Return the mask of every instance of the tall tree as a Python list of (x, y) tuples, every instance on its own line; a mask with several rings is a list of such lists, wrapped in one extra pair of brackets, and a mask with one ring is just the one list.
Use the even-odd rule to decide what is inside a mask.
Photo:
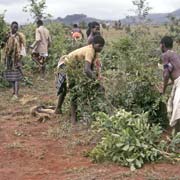
[(46, 4), (46, 0), (28, 0), (29, 2), (29, 4), (23, 8), (24, 13), (25, 12), (29, 12), (32, 17), (34, 20), (41, 19), (46, 19), (50, 17), (51, 17), (51, 15), (45, 12), (46, 8), (47, 8)]
[(138, 17), (138, 18), (140, 21), (140, 22), (144, 20), (149, 13), (149, 12), (152, 8), (150, 7), (148, 2), (146, 1), (148, 0), (133, 0), (132, 2), (133, 4), (136, 8), (135, 12)]

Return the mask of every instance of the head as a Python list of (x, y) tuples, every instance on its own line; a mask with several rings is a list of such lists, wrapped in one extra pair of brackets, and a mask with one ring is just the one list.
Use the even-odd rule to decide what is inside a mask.
[(173, 39), (169, 36), (165, 36), (161, 39), (160, 43), (160, 47), (162, 52), (166, 52), (168, 49), (172, 49), (173, 47)]
[(36, 23), (38, 27), (43, 25), (43, 21), (39, 19), (39, 21), (38, 19)]
[(101, 52), (104, 46), (105, 42), (104, 38), (102, 36), (98, 35), (94, 36), (92, 44), (94, 49), (95, 49), (95, 52)]
[(74, 29), (75, 28), (78, 28), (78, 25), (77, 24), (73, 24)]
[(100, 33), (100, 24), (97, 22), (92, 22), (91, 25), (91, 32), (95, 34)]
[(18, 23), (14, 21), (14, 22), (11, 23), (11, 30), (12, 34), (15, 34), (18, 30)]

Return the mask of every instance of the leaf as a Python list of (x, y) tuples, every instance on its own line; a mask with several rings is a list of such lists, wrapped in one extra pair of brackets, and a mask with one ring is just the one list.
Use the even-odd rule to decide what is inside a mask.
[(133, 159), (125, 159), (130, 163), (132, 162), (136, 159), (131, 158)]
[(135, 164), (131, 164), (130, 166), (130, 170), (133, 171), (137, 170), (136, 169), (134, 165)]
[(122, 150), (127, 151), (129, 149), (129, 145), (130, 144), (126, 145), (122, 148)]

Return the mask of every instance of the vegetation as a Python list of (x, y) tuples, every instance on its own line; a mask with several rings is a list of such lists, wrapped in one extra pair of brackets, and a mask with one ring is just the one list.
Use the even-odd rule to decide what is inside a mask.
[[(96, 134), (100, 133), (100, 139), (96, 147), (88, 155), (97, 162), (106, 161), (111, 161), (125, 166), (129, 166), (132, 170), (142, 167), (144, 163), (155, 161), (164, 158), (177, 158), (176, 147), (180, 140), (180, 134), (173, 134), (170, 141), (162, 140), (161, 136), (168, 123), (165, 105), (167, 98), (160, 95), (157, 89), (157, 87), (161, 81), (162, 72), (158, 69), (157, 65), (159, 61), (159, 49), (157, 49), (160, 39), (164, 34), (157, 35), (157, 33), (153, 33), (149, 27), (142, 24), (130, 29), (132, 31), (123, 32), (122, 36), (113, 41), (106, 42), (106, 46), (101, 55), (103, 64), (102, 73), (104, 77), (102, 82), (96, 81), (95, 82), (85, 77), (82, 63), (78, 63), (67, 72), (69, 76), (69, 80), (75, 82), (75, 86), (70, 91), (68, 99), (78, 96), (78, 107), (79, 119), (87, 122), (91, 124)], [(87, 42), (81, 42), (78, 44), (73, 44), (69, 35), (70, 31), (69, 27), (63, 25), (55, 22), (47, 21), (46, 25), (49, 30), (52, 37), (52, 45), (50, 48), (47, 69), (49, 74), (53, 74), (60, 56), (64, 55), (77, 48), (83, 46)], [(30, 1), (30, 6), (26, 7), (25, 11), (30, 12), (34, 19), (41, 18), (45, 18), (44, 10), (46, 7), (45, 0), (39, 1)], [(28, 48), (28, 55), (24, 59), (24, 64), (23, 68), (25, 72), (26, 77), (33, 77), (37, 70), (37, 67), (31, 59), (31, 53)], [(27, 41), (27, 47), (31, 44), (34, 40), (35, 24), (29, 24), (24, 26), (20, 30), (25, 34)], [(147, 5), (145, 1), (133, 1), (133, 3), (138, 9), (138, 13), (139, 17), (145, 17), (150, 9)], [(4, 14), (0, 18), (0, 26), (2, 30), (0, 34), (0, 41), (1, 41), (7, 29), (7, 25), (4, 21)], [(7, 84), (0, 76), (0, 88)], [(2, 73), (3, 67), (1, 62), (0, 70)], [(30, 84), (29, 79), (25, 79)], [(105, 90), (102, 90), (102, 84)], [(81, 25), (86, 26), (83, 22)]]
[[(141, 113), (143, 114), (133, 114), (122, 109), (119, 109), (113, 116), (109, 116), (104, 113), (98, 113), (96, 117), (97, 119), (93, 124), (93, 128), (97, 134), (101, 134), (102, 138), (98, 144), (89, 154), (90, 158), (91, 157), (97, 162), (107, 161), (111, 161), (120, 164), (124, 166), (129, 166), (133, 171), (137, 168), (141, 168), (144, 163), (156, 161), (162, 158), (168, 158), (176, 156), (174, 152), (177, 150), (177, 146), (180, 142), (180, 134), (174, 135), (170, 146), (168, 142), (169, 141), (161, 140), (162, 128), (157, 124), (150, 125), (148, 122), (147, 114)], [(166, 147), (171, 147), (169, 149)]]

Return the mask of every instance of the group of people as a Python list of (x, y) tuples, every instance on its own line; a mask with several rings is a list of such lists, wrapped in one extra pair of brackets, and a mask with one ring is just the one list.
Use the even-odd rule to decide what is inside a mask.
[[(15, 22), (12, 22), (10, 27), (11, 27), (10, 31), (7, 33), (1, 43), (1, 47), (3, 50), (3, 57), (5, 68), (4, 72), (3, 73), (3, 77), (12, 84), (13, 90), (13, 95), (12, 99), (18, 99), (19, 93), (19, 81), (23, 79), (22, 65), (22, 61), (21, 61), (23, 56), (26, 56), (26, 43), (25, 36), (20, 32), (18, 30), (19, 27), (17, 22), (13, 21)], [(29, 47), (32, 48), (32, 60), (34, 60), (39, 65), (41, 73), (42, 78), (44, 78), (45, 72), (45, 61), (48, 55), (48, 49), (50, 45), (51, 41), (51, 38), (49, 32), (43, 25), (43, 21), (39, 20), (37, 22), (37, 26), (35, 35), (35, 39), (34, 43)]]
[[(68, 54), (63, 56), (59, 59), (57, 67), (58, 69), (56, 77), (56, 81), (57, 95), (59, 96), (57, 105), (55, 111), (56, 114), (62, 113), (62, 106), (67, 92), (67, 88), (71, 88), (75, 85), (72, 83), (67, 85), (67, 75), (66, 70), (68, 66), (66, 65), (69, 64), (79, 62), (83, 62), (85, 75), (89, 78), (93, 80), (99, 80), (100, 82), (101, 77), (100, 73), (101, 63), (98, 56), (99, 52), (104, 48), (105, 42), (104, 38), (101, 36), (99, 23), (95, 22), (88, 23), (88, 29), (86, 33), (87, 37), (87, 45), (73, 51)], [(173, 46), (173, 41), (171, 37), (166, 36), (161, 39), (160, 46), (162, 53), (161, 59), (163, 66), (163, 87), (160, 91), (160, 93), (164, 94), (166, 89), (169, 84), (173, 84), (172, 92), (170, 98), (168, 102), (168, 110), (172, 115), (170, 121), (170, 126), (175, 127), (177, 133), (180, 131), (180, 57), (177, 53), (172, 50)], [(21, 68), (21, 58), (26, 55), (25, 48), (25, 38), (23, 34), (18, 31), (18, 22), (12, 22), (11, 26), (11, 30), (6, 36), (1, 44), (1, 48), (4, 48), (5, 55), (4, 58), (5, 70), (3, 74), (4, 78), (8, 81), (12, 83), (13, 91), (13, 97), (18, 99), (19, 85), (19, 81), (23, 78), (23, 74)], [(48, 55), (48, 49), (51, 43), (51, 39), (49, 31), (43, 26), (43, 21), (38, 20), (35, 38), (35, 42), (30, 46), (32, 49), (32, 58), (40, 67), (42, 75), (44, 79), (46, 59)], [(76, 124), (77, 118), (77, 97), (72, 98), (71, 107), (71, 122)], [(72, 37), (76, 39), (85, 37), (79, 27), (75, 24), (71, 33)], [(94, 68), (98, 71), (94, 73)], [(171, 83), (168, 82), (171, 80)]]
[[(92, 22), (92, 26), (89, 25), (90, 31), (88, 35), (88, 41), (87, 45), (76, 50), (72, 52), (67, 55), (60, 58), (58, 65), (59, 72), (57, 75), (56, 85), (59, 98), (55, 113), (61, 113), (61, 107), (63, 103), (67, 90), (67, 77), (66, 73), (62, 73), (61, 70), (65, 67), (67, 63), (72, 63), (75, 61), (84, 61), (84, 71), (87, 76), (93, 80), (100, 79), (100, 68), (101, 64), (99, 59), (98, 54), (102, 49), (105, 43), (103, 37), (98, 33), (100, 28), (96, 26), (100, 25), (96, 22)], [(12, 84), (13, 90), (13, 99), (18, 99), (19, 93), (19, 82), (23, 79), (22, 66), (21, 61), (22, 57), (26, 55), (25, 51), (26, 47), (25, 36), (18, 31), (18, 22), (12, 22), (10, 30), (2, 41), (1, 46), (4, 50), (4, 59), (5, 69), (3, 73), (3, 77)], [(51, 44), (51, 37), (48, 29), (43, 26), (43, 21), (38, 19), (37, 23), (37, 27), (35, 33), (35, 40), (30, 47), (32, 50), (32, 60), (36, 62), (40, 66), (41, 78), (43, 79), (45, 75), (46, 59), (48, 56), (48, 50)], [(71, 103), (71, 107), (72, 121), (74, 124), (77, 120), (77, 106), (75, 98)], [(78, 26), (75, 24), (72, 32), (72, 37), (75, 38), (80, 34), (82, 38), (84, 38), (83, 34)], [(98, 71), (97, 73), (93, 73), (94, 65)]]

